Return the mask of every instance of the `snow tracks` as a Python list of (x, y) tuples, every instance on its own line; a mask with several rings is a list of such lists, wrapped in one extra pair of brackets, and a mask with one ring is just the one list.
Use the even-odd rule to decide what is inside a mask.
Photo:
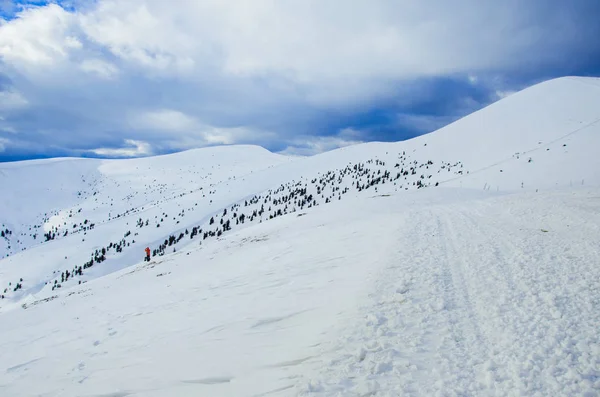
[(600, 228), (600, 199), (585, 191), (577, 192), (510, 196), (460, 204), (423, 207), (400, 213), (389, 220), (398, 223), (398, 243), (395, 252), (380, 253), (390, 258), (387, 266), (383, 269), (368, 303), (363, 307), (364, 319), (353, 329), (349, 329), (323, 353), (321, 372), (302, 383), (297, 390), (300, 395), (329, 396), (507, 396), (516, 395), (547, 396), (572, 395), (597, 396), (600, 392), (600, 348), (598, 332), (600, 328)]

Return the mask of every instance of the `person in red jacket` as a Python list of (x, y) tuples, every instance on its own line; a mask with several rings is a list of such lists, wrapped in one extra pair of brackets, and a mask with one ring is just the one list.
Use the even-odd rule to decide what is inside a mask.
[(145, 249), (146, 256), (145, 261), (150, 261), (150, 249), (151, 248), (147, 247)]

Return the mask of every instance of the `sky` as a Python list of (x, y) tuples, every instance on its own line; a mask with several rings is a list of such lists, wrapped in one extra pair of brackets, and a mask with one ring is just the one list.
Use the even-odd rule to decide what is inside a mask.
[(516, 0), (494, 1), (466, 0), (328, 0), (250, 0), (70, 0), (58, 1), (0, 0), (0, 161), (69, 156), (115, 158), (155, 155), (212, 145), (255, 144), (282, 154), (310, 155), (361, 142), (405, 140), (432, 131), (530, 85), (565, 75), (600, 76), (600, 3), (596, 0)]

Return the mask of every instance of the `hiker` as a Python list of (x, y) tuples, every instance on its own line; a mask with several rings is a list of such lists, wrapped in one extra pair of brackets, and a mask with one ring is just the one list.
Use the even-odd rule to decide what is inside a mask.
[(145, 261), (150, 262), (150, 248), (148, 247), (145, 248), (146, 258), (145, 256)]

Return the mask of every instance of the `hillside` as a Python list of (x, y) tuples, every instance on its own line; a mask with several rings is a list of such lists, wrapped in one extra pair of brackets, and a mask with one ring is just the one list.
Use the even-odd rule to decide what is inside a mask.
[[(224, 395), (433, 395), (444, 392), (450, 395), (594, 395), (600, 388), (597, 371), (600, 256), (593, 245), (600, 237), (597, 198), (600, 191), (600, 79), (568, 77), (538, 84), (504, 99), (435, 132), (405, 142), (361, 144), (306, 158), (289, 158), (252, 146), (204, 148), (165, 156), (126, 160), (57, 159), (0, 164), (0, 181), (5, 199), (0, 202), (0, 294), (0, 390), (9, 395)], [(142, 262), (146, 245), (152, 250), (151, 262)]]

